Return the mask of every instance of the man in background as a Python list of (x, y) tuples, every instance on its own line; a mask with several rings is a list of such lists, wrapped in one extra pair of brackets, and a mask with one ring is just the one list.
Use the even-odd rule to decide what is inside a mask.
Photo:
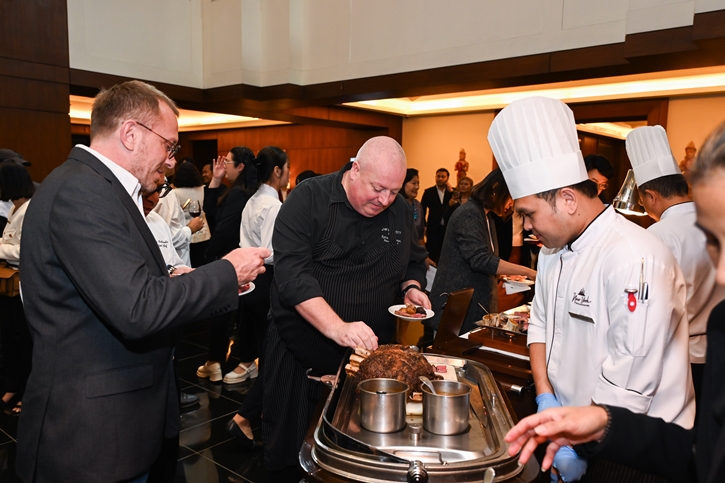
[(632, 165), (642, 204), (650, 217), (657, 222), (647, 229), (664, 243), (674, 255), (684, 275), (687, 289), (686, 303), (689, 332), (689, 350), (693, 381), (697, 401), (700, 397), (707, 342), (706, 335), (708, 317), (715, 306), (725, 298), (725, 287), (716, 284), (716, 271), (707, 253), (705, 234), (697, 227), (695, 205), (690, 196), (688, 182), (680, 170), (671, 151), (666, 132), (662, 126), (647, 126), (634, 129), (626, 138), (627, 153)]
[(614, 168), (606, 157), (594, 154), (584, 157), (584, 161), (587, 172), (588, 178), (597, 185), (597, 194), (604, 203), (609, 203), (601, 193), (609, 187), (609, 181), (614, 177)]
[(178, 436), (180, 423), (179, 405), (171, 357), (179, 328), (185, 323), (231, 311), (238, 304), (238, 285), (250, 281), (263, 271), (263, 258), (270, 255), (267, 249), (241, 249), (183, 276), (172, 277), (143, 216), (141, 193), (155, 190), (167, 168), (173, 168), (178, 147), (178, 110), (168, 97), (150, 85), (133, 80), (102, 91), (95, 99), (91, 116), (91, 147), (75, 146), (65, 163), (53, 171), (38, 189), (26, 215), (21, 259), (24, 305), (34, 344), (32, 370), (24, 397), (18, 429), (17, 473), (24, 481), (93, 483), (103, 481), (146, 482), (152, 464), (159, 454), (163, 439)]
[(425, 190), (422, 197), (421, 203), (423, 212), (422, 215), (426, 221), (426, 230), (425, 228), (426, 241), (425, 245), (431, 260), (437, 264), (438, 263), (445, 233), (445, 223), (443, 215), (446, 208), (449, 204), (452, 194), (448, 186), (449, 174), (448, 169), (441, 168), (436, 171), (436, 185)]

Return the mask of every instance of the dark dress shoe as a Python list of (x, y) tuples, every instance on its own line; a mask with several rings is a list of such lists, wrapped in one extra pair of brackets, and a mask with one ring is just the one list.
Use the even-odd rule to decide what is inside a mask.
[(248, 450), (259, 450), (263, 448), (262, 442), (253, 439), (249, 439), (239, 427), (235, 421), (232, 418), (226, 425), (226, 429), (237, 441), (241, 443), (244, 448)]
[(199, 403), (199, 398), (197, 395), (181, 392), (180, 399), (180, 408), (186, 408), (191, 407)]

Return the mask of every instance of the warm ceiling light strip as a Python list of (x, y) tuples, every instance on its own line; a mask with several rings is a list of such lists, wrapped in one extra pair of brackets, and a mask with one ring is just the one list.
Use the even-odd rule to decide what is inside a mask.
[(533, 89), (440, 99), (431, 99), (419, 98), (415, 100), (401, 99), (386, 99), (349, 103), (345, 105), (377, 110), (409, 116), (454, 112), (461, 112), (479, 110), (491, 110), (503, 108), (515, 100), (532, 96), (542, 96), (554, 98), (570, 103), (620, 99), (725, 92), (725, 73), (715, 73), (713, 74), (607, 83), (605, 84)]

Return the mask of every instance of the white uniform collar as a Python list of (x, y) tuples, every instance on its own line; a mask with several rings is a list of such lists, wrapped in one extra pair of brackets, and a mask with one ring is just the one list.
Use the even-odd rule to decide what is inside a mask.
[(607, 207), (596, 217), (590, 223), (581, 234), (572, 241), (567, 244), (566, 248), (574, 252), (583, 250), (591, 243), (601, 238), (602, 234), (607, 230), (609, 225), (615, 220), (618, 215), (611, 206)]
[(272, 197), (279, 200), (279, 196), (278, 191), (269, 185), (265, 183), (262, 183), (259, 187), (257, 191), (260, 195), (261, 196), (263, 195)]
[(143, 218), (144, 216), (142, 198), (140, 193), (141, 187), (140, 183), (136, 177), (107, 157), (95, 150), (85, 145), (78, 144), (76, 147), (84, 149), (101, 161), (113, 174), (120, 182), (134, 202), (138, 207)]
[(671, 206), (664, 211), (661, 215), (659, 220), (663, 220), (669, 216), (682, 215), (680, 214), (692, 213), (696, 211), (695, 205), (693, 201), (689, 201), (687, 202), (679, 203)]

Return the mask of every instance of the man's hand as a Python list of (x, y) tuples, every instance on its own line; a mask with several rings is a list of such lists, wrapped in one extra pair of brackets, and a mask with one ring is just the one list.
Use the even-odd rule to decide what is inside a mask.
[(264, 264), (264, 259), (270, 256), (271, 252), (266, 248), (240, 248), (234, 250), (222, 258), (231, 262), (235, 269), (237, 276), (238, 284), (242, 285), (254, 280), (257, 276), (265, 271)]
[(430, 309), (431, 305), (430, 301), (427, 295), (422, 290), (418, 289), (409, 289), (404, 298), (404, 303), (423, 307), (426, 309)]
[(376, 336), (370, 327), (363, 322), (355, 322), (347, 323), (343, 322), (336, 325), (330, 334), (332, 340), (340, 346), (353, 348), (358, 347), (363, 347), (370, 351), (377, 349), (378, 345)]
[(199, 231), (203, 228), (203, 221), (201, 217), (195, 217), (197, 218), (192, 218), (190, 222), (187, 225), (190, 229), (192, 233), (195, 233)]
[(519, 461), (523, 465), (529, 460), (537, 445), (550, 440), (542, 465), (542, 471), (548, 470), (552, 465), (556, 452), (563, 446), (579, 444), (599, 440), (603, 437), (608, 420), (607, 412), (599, 406), (587, 406), (585, 407), (565, 407), (548, 409), (523, 419), (506, 434), (505, 441), (510, 443), (508, 451), (512, 457), (521, 450)]

